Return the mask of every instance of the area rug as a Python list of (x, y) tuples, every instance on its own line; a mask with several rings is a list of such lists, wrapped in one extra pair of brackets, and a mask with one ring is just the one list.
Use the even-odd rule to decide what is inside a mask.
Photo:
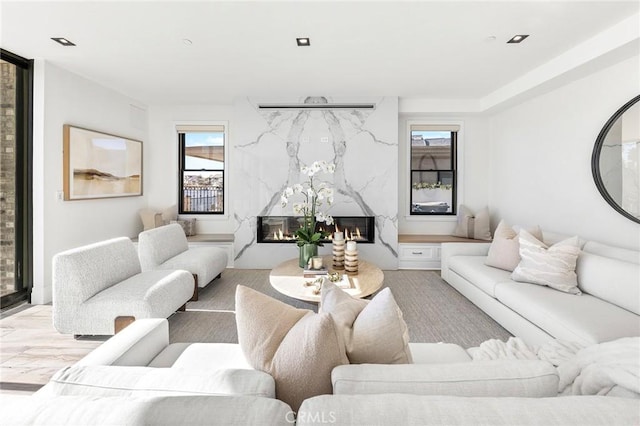
[[(512, 335), (445, 282), (437, 272), (429, 271), (401, 270), (403, 271), (384, 271), (385, 276), (383, 288), (389, 287), (402, 311), (409, 330), (411, 342), (445, 342), (458, 344), (466, 348), (476, 346), (488, 339), (506, 340)], [(199, 301), (187, 303), (187, 311), (174, 314), (170, 319), (170, 338), (172, 342), (222, 342), (233, 343), (238, 342), (235, 323), (235, 291), (238, 284), (247, 286), (296, 307), (317, 311), (317, 305), (290, 298), (279, 293), (269, 285), (269, 270), (226, 269), (220, 278), (199, 291)]]

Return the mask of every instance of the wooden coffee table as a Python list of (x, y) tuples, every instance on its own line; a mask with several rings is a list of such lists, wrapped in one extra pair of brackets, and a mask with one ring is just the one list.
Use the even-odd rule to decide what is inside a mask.
[[(300, 300), (316, 303), (320, 301), (320, 295), (313, 294), (314, 286), (303, 286), (306, 281), (314, 281), (314, 278), (307, 278), (303, 277), (303, 269), (299, 267), (299, 260), (296, 258), (284, 262), (275, 267), (270, 274), (270, 282), (273, 288), (285, 295)], [(384, 275), (381, 269), (374, 265), (364, 260), (359, 260), (358, 274), (348, 274), (343, 270), (335, 270), (331, 267), (332, 261), (331, 256), (323, 256), (323, 264), (329, 267), (329, 272), (337, 272), (348, 277), (351, 287), (343, 290), (355, 298), (362, 298), (370, 295), (379, 290), (383, 283), (384, 279)]]

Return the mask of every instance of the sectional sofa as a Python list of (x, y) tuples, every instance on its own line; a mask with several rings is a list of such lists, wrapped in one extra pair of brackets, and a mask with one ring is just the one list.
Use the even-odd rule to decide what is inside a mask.
[(639, 399), (599, 396), (579, 396), (557, 397), (559, 376), (552, 365), (543, 361), (506, 360), (472, 363), (468, 352), (459, 346), (450, 344), (410, 344), (415, 364), (403, 365), (345, 365), (335, 368), (332, 374), (333, 394), (316, 396), (305, 400), (297, 413), (293, 413), (288, 405), (274, 398), (275, 392), (274, 381), (268, 374), (249, 368), (239, 345), (214, 343), (168, 344), (168, 321), (162, 319), (148, 319), (135, 322), (74, 365), (57, 373), (48, 384), (31, 397), (1, 395), (3, 407), (3, 423), (10, 424), (167, 424), (318, 425), (322, 424), (351, 425), (376, 424), (380, 425), (481, 424), (505, 425), (522, 424), (568, 425), (597, 424), (638, 424), (640, 420)]
[[(511, 280), (511, 272), (485, 265), (491, 243), (443, 243), (442, 248), (442, 278), (509, 331), (532, 345), (539, 345), (555, 338), (587, 345), (614, 340), (623, 337), (640, 336), (640, 252), (607, 245), (593, 241), (585, 241), (578, 257), (576, 271), (581, 295), (569, 294), (544, 286)], [(553, 244), (567, 237), (563, 235), (544, 231), (545, 244)]]

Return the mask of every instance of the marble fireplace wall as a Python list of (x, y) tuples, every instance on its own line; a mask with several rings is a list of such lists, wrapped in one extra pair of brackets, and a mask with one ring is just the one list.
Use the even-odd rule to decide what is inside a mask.
[[(257, 244), (257, 216), (292, 216), (291, 204), (283, 209), (280, 204), (280, 195), (286, 187), (307, 180), (299, 173), (300, 165), (309, 165), (318, 159), (337, 164), (334, 175), (320, 175), (335, 188), (335, 201), (327, 213), (338, 216), (375, 216), (376, 228), (376, 244), (361, 244), (358, 248), (361, 257), (387, 269), (397, 269), (398, 175), (398, 101), (396, 97), (381, 97), (373, 99), (348, 99), (324, 97), (306, 97), (299, 99), (268, 99), (242, 98), (236, 99), (231, 158), (231, 174), (230, 191), (233, 195), (235, 230), (235, 266), (241, 268), (270, 268), (287, 259), (298, 256), (297, 247), (293, 244)], [(259, 110), (258, 103), (299, 103), (376, 103), (374, 110), (329, 109), (320, 110), (276, 109)], [(330, 243), (320, 248), (320, 254), (330, 254)]]

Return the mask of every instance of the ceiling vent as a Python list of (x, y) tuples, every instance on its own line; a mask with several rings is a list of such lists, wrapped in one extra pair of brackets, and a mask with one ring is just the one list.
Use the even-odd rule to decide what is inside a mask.
[(375, 109), (375, 103), (333, 103), (328, 101), (326, 97), (320, 96), (312, 96), (305, 98), (303, 103), (258, 103), (258, 109), (286, 109), (309, 110), (319, 110), (342, 109)]

